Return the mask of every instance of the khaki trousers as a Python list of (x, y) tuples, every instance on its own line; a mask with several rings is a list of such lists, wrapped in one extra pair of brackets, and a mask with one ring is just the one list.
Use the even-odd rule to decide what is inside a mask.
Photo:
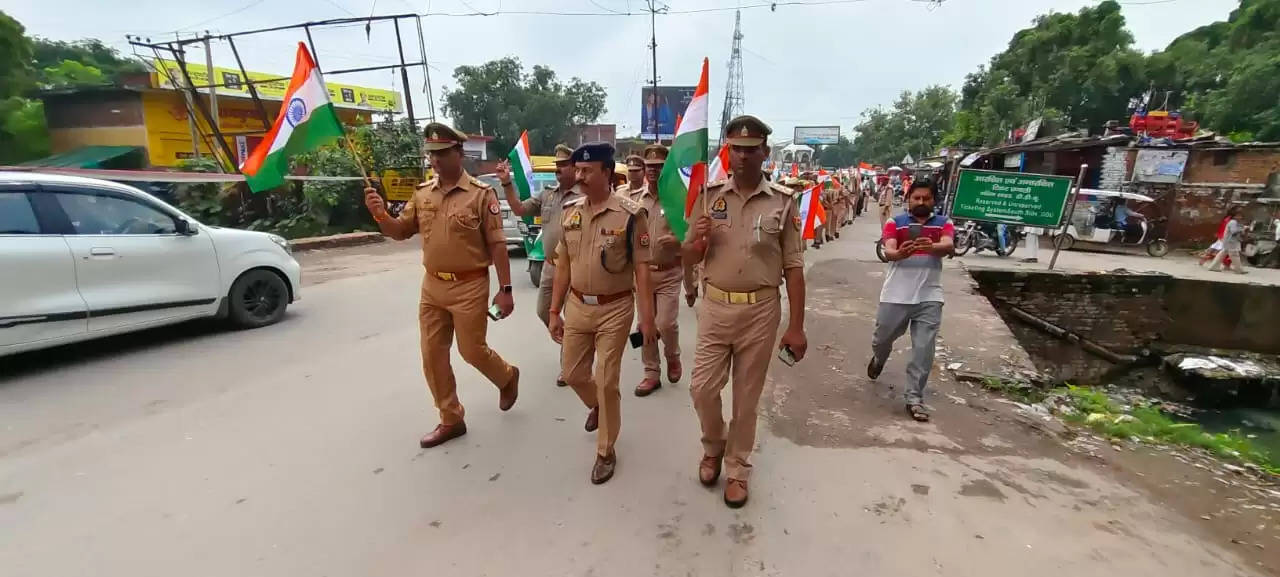
[(892, 206), (880, 205), (879, 210), (880, 223), (882, 227), (891, 217)]
[[(764, 289), (767, 296), (753, 304), (730, 304), (706, 298), (701, 303), (698, 318), (698, 336), (690, 392), (701, 426), (704, 455), (724, 457), (728, 479), (748, 480), (751, 469), (749, 458), (754, 447), (758, 406), (769, 365), (775, 353), (775, 343), (780, 320), (780, 299), (776, 289)], [(731, 377), (732, 381), (731, 419), (727, 433), (722, 412), (721, 392)]]
[(506, 386), (514, 376), (514, 369), (488, 346), (486, 341), (489, 299), (489, 276), (466, 281), (445, 281), (431, 275), (426, 275), (423, 282), (419, 308), (422, 359), (424, 373), (442, 424), (451, 425), (464, 421), (464, 411), (456, 392), (456, 379), (450, 363), (450, 351), (455, 332), (457, 336), (458, 350), (464, 361), (476, 368), (491, 382), (500, 388)]
[[(677, 267), (664, 271), (651, 271), (650, 278), (654, 286), (655, 304), (655, 325), (668, 366), (680, 361), (680, 352), (677, 320), (680, 303), (681, 289), (684, 283), (683, 267)], [(661, 379), (661, 367), (658, 342), (642, 347), (642, 358), (645, 378)]]
[(554, 279), (555, 267), (552, 261), (549, 260), (544, 262), (539, 283), (536, 314), (545, 326), (549, 324), (549, 312)]
[(634, 297), (624, 298), (602, 305), (588, 305), (571, 293), (566, 296), (564, 315), (564, 331), (561, 354), (563, 377), (588, 408), (599, 407), (598, 456), (611, 455), (620, 430), (620, 398), (619, 385), (621, 357), (627, 342), (634, 315)]

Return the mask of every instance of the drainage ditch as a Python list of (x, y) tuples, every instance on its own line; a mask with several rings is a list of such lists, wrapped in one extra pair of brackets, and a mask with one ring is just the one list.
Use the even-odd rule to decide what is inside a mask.
[(1280, 455), (1280, 300), (1280, 287), (1176, 278), (1167, 275), (1118, 273), (1090, 274), (985, 270), (970, 270), (981, 294), (988, 298), (1043, 375), (1053, 382), (1100, 386), (1113, 385), (1138, 389), (1149, 395), (1183, 403), (1193, 408), (1187, 416), (1211, 432), (1240, 431), (1274, 455)]

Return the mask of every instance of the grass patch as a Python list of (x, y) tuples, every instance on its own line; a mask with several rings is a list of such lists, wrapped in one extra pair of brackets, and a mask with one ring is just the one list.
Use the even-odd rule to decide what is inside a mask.
[(1000, 393), (1027, 404), (1047, 402), (1051, 409), (1066, 421), (1088, 427), (1108, 438), (1129, 440), (1135, 438), (1148, 443), (1167, 444), (1202, 449), (1224, 460), (1253, 464), (1273, 475), (1280, 475), (1280, 467), (1268, 452), (1258, 447), (1238, 430), (1214, 434), (1206, 432), (1199, 424), (1179, 421), (1150, 404), (1135, 405), (1126, 409), (1112, 400), (1102, 389), (1069, 385), (1048, 390), (1038, 388), (1029, 383), (989, 378), (983, 381), (984, 388)]

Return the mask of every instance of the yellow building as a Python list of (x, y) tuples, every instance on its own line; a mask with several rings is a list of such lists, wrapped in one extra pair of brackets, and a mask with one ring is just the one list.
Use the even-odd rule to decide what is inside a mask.
[[(172, 168), (195, 155), (192, 138), (191, 121), (184, 93), (174, 88), (173, 79), (182, 79), (175, 63), (158, 60), (159, 69), (149, 75), (129, 79), (120, 86), (104, 87), (83, 87), (42, 93), (39, 97), (43, 101), (53, 157), (34, 163), (39, 164), (93, 168)], [(239, 164), (260, 141), (278, 112), (288, 81), (277, 76), (250, 72), (249, 79), (271, 81), (254, 84), (269, 120), (264, 123), (262, 111), (256, 106), (238, 71), (215, 67), (213, 76), (216, 82), (228, 85), (217, 88), (218, 127)], [(401, 100), (398, 92), (334, 83), (326, 83), (339, 118), (346, 124), (369, 123), (376, 112), (401, 112)], [(208, 156), (211, 147), (217, 148), (217, 158), (224, 156), (198, 106), (210, 107), (207, 91), (201, 91), (195, 113), (200, 153)], [(209, 75), (203, 66), (187, 64), (195, 86), (209, 85)]]

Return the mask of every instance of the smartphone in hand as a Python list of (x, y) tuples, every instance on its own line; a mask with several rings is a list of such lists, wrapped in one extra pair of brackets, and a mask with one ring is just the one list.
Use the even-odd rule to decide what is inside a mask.
[(788, 366), (793, 366), (798, 362), (794, 354), (790, 349), (789, 346), (784, 346), (778, 350), (778, 357), (782, 362)]
[(914, 240), (920, 237), (922, 233), (922, 224), (917, 222), (913, 222), (909, 224), (909, 239)]
[(488, 310), (488, 315), (492, 320), (497, 321), (503, 319), (501, 311), (497, 305), (493, 304)]

